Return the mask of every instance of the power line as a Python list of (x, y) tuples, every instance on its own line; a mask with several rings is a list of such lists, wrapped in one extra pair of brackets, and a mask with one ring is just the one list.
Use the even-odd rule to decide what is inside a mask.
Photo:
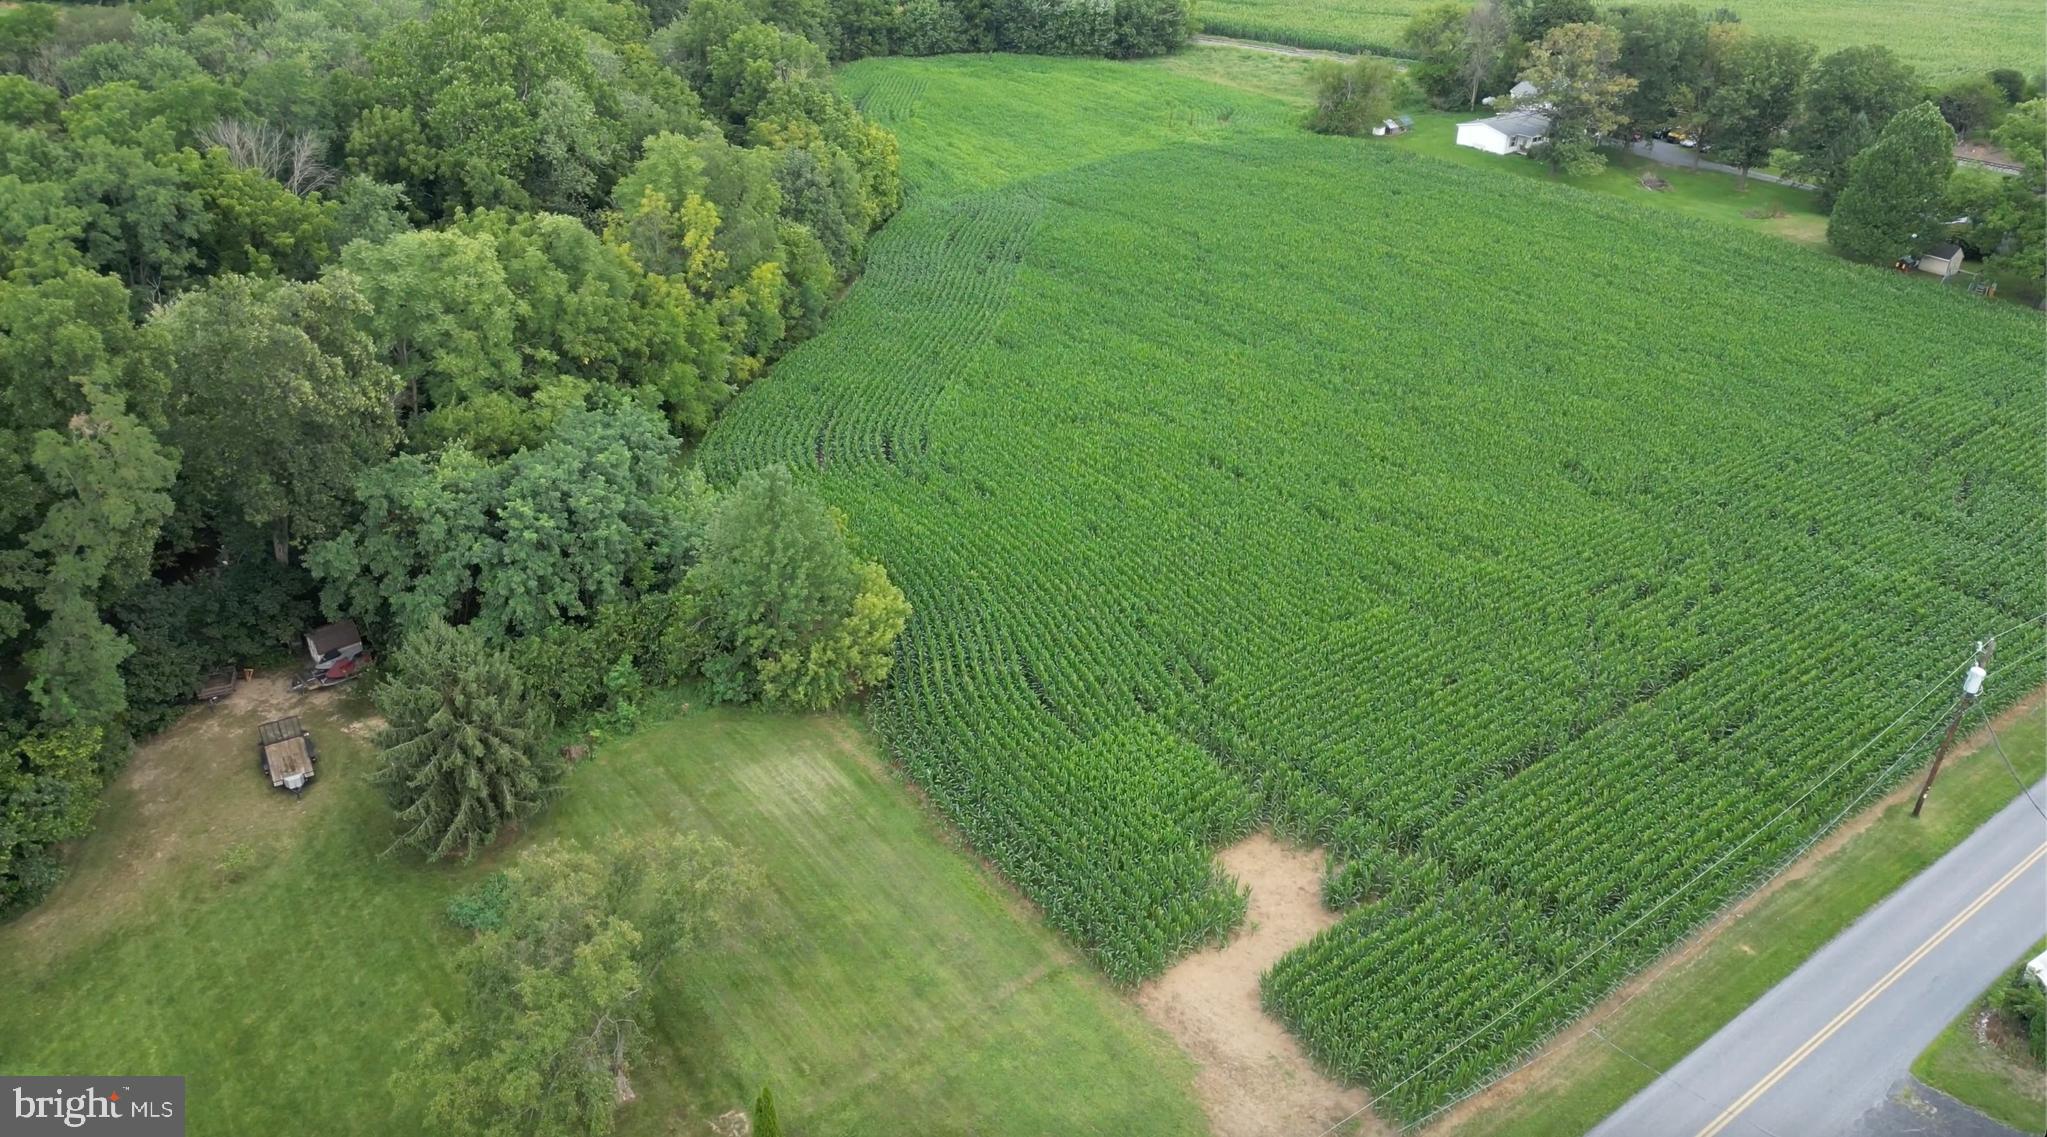
[[(1630, 922), (1498, 1014), (1386, 1090), (1373, 1094), (1373, 1101), (1382, 1100), (1429, 1071), (1583, 967), (1589, 961), (1615, 944), (1707, 876), (1714, 872), (1812, 796), (1819, 789), (1868, 750), (1974, 662), (1973, 654), (1970, 660), (1951, 669), (1933, 682), (1906, 710), (1816, 780), (1806, 790), (1728, 850)], [(1315, 1137), (1327, 1137), (1371, 1108), (1369, 1102), (1320, 1131)], [(2014, 626), (2018, 629), (2047, 618), (2047, 612)]]
[(2043, 810), (2041, 806), (2032, 796), (2028, 787), (2004, 752), (1990, 715), (1986, 709), (1983, 713), (1985, 727), (2001, 760), (2027, 801), (2043, 818), (2047, 818), (2047, 810)]
[[(1682, 1081), (1672, 1076), (1669, 1071), (1655, 1066), (1615, 1043), (1595, 1026), (1589, 1031), (1613, 1050), (1646, 1069), (1659, 1078), (1666, 1078), (1704, 1105), (1712, 1107), (1715, 1103)], [(1770, 1137), (1780, 1136), (1745, 1112), (1740, 1117), (1746, 1124)]]
[[(1850, 812), (1855, 809), (1873, 792), (1888, 784), (1903, 764), (1915, 754), (1928, 738), (1940, 729), (1940, 725), (1937, 719), (1933, 724), (1929, 725), (1927, 729), (1900, 750), (1897, 757), (1887, 766), (1860, 792), (1852, 798), (1831, 818), (1814, 832), (1813, 836), (1786, 857), (1780, 864), (1779, 869), (1804, 855), (1810, 850)], [(1958, 665), (1934, 682), (1932, 686), (1902, 714), (1868, 740), (1857, 754), (1867, 749), (1898, 725), (1904, 718), (1908, 717), (1935, 691), (1943, 684), (1952, 681), (1953, 677), (1967, 669), (1972, 663), (1964, 663)], [(1418, 1120), (1403, 1126), (1399, 1131), (1404, 1134), (1428, 1122), (1438, 1115), (1472, 1097), (1485, 1087), (1481, 1087), (1444, 1104)], [(1630, 996), (1623, 1000), (1621, 1004), (1588, 1029), (1594, 1033), (1599, 1033), (1599, 1026), (1605, 1023), (1610, 1022), (1636, 998), (1641, 992)], [(2008, 637), (2018, 630), (2038, 621), (2047, 620), (2047, 613), (2041, 616), (2015, 625), (2011, 628), (1999, 633), (1998, 637)], [(1816, 790), (1819, 785), (1830, 779), (1841, 767), (1852, 761), (1857, 755), (1851, 755), (1841, 765), (1837, 765), (1835, 769), (1822, 776), (1820, 780), (1813, 785), (1812, 789)], [(1632, 924), (1629, 929), (1624, 929), (1613, 938), (1587, 952), (1588, 957), (1602, 950), (1628, 931), (1632, 929)], [(1335, 1128), (1347, 1123), (1364, 1110), (1359, 1110), (1339, 1121), (1328, 1130), (1324, 1130), (1318, 1137), (1325, 1137)], [(1999, 673), (2009, 670), (2022, 661), (2008, 658), (2005, 664), (1999, 667)], [(2035, 651), (2027, 650), (2023, 656), (2023, 661), (2031, 661)], [(1699, 878), (1695, 877), (1679, 887), (1679, 892), (1688, 887)], [(1483, 1033), (1498, 1021), (1497, 1017), (1494, 1021), (1481, 1028), (1479, 1033)], [(1473, 1036), (1470, 1036), (1459, 1042), (1453, 1050), (1469, 1042)], [(1396, 1083), (1396, 1089), (1414, 1076), (1426, 1071), (1427, 1066), (1421, 1071), (1400, 1083)], [(1511, 1013), (1519, 1008), (1520, 1003), (1514, 1007), (1510, 1007), (1501, 1017)], [(1765, 823), (1764, 829), (1776, 822), (1777, 818), (1772, 818), (1770, 822)], [(1602, 1034), (1601, 1039), (1611, 1045), (1615, 1045)], [(1488, 1082), (1487, 1086), (1498, 1083), (1499, 1078)], [(1524, 1063), (1520, 1066), (1515, 1067), (1516, 1071), (1524, 1067), (1529, 1063)], [(1557, 979), (1570, 972), (1560, 973)], [(1509, 1076), (1515, 1071), (1509, 1071), (1505, 1076)], [(2026, 789), (2021, 782), (2022, 793)], [(2007, 759), (2006, 765), (2009, 770), (2010, 765)], [(1993, 729), (1992, 735), (1995, 742), (1995, 734)], [(2028, 792), (2028, 801), (2032, 800)], [(1715, 866), (1709, 866), (1708, 872)], [(2035, 802), (2036, 810), (2040, 808)], [(1582, 958), (1579, 963), (1585, 962)], [(1807, 796), (1813, 791), (1809, 790)], [(2014, 770), (2015, 780), (2017, 776)], [(1794, 801), (1793, 806), (1798, 803)]]
[[(1876, 790), (1887, 784), (1899, 770), (1940, 727), (1937, 721), (1899, 750), (1896, 758), (1805, 842), (1786, 856), (1779, 864), (1779, 870), (1807, 854), (1850, 812), (1854, 810)], [(1599, 1028), (1613, 1021), (1637, 998), (1647, 991), (1646, 987), (1623, 998), (1619, 1004), (1587, 1029), (1615, 1048), (1620, 1048), (1604, 1035)], [(1401, 1127), (1400, 1133), (1407, 1133), (1481, 1092), (1484, 1086), (1449, 1102), (1414, 1122)], [(1536, 1060), (1532, 1057), (1503, 1076), (1508, 1077)], [(1752, 887), (1743, 899), (1767, 882), (1766, 878)], [(1489, 1085), (1496, 1084), (1501, 1079), (1494, 1079)]]

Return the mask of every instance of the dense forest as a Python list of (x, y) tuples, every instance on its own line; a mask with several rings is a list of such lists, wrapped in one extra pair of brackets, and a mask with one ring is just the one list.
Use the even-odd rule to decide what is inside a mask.
[[(0, 8), (0, 912), (33, 901), (56, 880), (53, 844), (88, 829), (104, 783), (133, 740), (175, 717), (210, 668), (281, 659), (304, 631), (327, 617), (356, 619), (387, 653), (414, 631), (450, 624), (535, 683), (552, 715), (629, 714), (634, 692), (701, 671), (719, 696), (825, 705), (885, 673), (901, 594), (878, 567), (856, 560), (839, 523), (775, 479), (722, 496), (688, 471), (682, 457), (725, 402), (810, 334), (860, 266), (868, 236), (901, 205), (896, 141), (834, 89), (832, 61), (870, 54), (995, 48), (1130, 56), (1170, 50), (1188, 34), (1181, 0), (1125, 0), (1052, 20), (1037, 0), (151, 0), (139, 5)], [(737, 520), (810, 526), (808, 544), (745, 549)], [(803, 605), (768, 586), (801, 577)]]

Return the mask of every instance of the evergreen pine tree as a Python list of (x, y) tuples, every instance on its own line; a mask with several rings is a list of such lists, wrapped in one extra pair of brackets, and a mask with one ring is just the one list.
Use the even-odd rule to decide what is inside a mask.
[(755, 1105), (752, 1118), (752, 1137), (782, 1137), (770, 1089), (764, 1086)]
[(379, 738), (383, 764), (376, 776), (405, 829), (395, 841), (440, 858), (460, 854), (467, 860), (492, 841), (503, 824), (534, 813), (554, 792), (562, 774), (561, 761), (542, 746), (547, 727), (540, 706), (505, 653), (490, 648), (476, 632), (434, 621), (408, 636), (395, 658), (394, 675), (379, 686), (374, 698), (387, 724)]

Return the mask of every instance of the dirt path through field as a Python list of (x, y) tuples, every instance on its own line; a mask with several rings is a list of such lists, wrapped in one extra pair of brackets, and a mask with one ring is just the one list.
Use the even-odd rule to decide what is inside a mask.
[[(1249, 889), (1249, 910), (1244, 930), (1224, 948), (1191, 955), (1135, 994), (1144, 1015), (1170, 1034), (1198, 1063), (1196, 1090), (1217, 1137), (1301, 1137), (1311, 1135), (1363, 1108), (1370, 1098), (1361, 1090), (1343, 1086), (1317, 1071), (1295, 1040), (1260, 1007), (1259, 978), (1280, 956), (1338, 920), (1319, 902), (1322, 851), (1294, 851), (1261, 832), (1218, 854), (1220, 863)], [(1379, 1132), (1376, 1121), (1366, 1113), (1358, 1119), (1372, 1128), (1344, 1132)]]

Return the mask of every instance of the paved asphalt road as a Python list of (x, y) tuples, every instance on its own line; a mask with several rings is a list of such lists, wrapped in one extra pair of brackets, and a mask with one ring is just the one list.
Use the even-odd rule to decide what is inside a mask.
[[(1911, 1089), (1909, 1065), (1941, 1029), (2047, 931), (2047, 822), (2021, 797), (1946, 855), (1848, 928), (1677, 1066), (1646, 1088), (1594, 1130), (1592, 1137), (1885, 1137), (1908, 1133), (1983, 1132), (1930, 1124), (1925, 1112), (1901, 1107), (1893, 1098)], [(2032, 787), (2033, 799), (2047, 807), (2047, 782)], [(1941, 808), (1937, 787), (1926, 808)]]

